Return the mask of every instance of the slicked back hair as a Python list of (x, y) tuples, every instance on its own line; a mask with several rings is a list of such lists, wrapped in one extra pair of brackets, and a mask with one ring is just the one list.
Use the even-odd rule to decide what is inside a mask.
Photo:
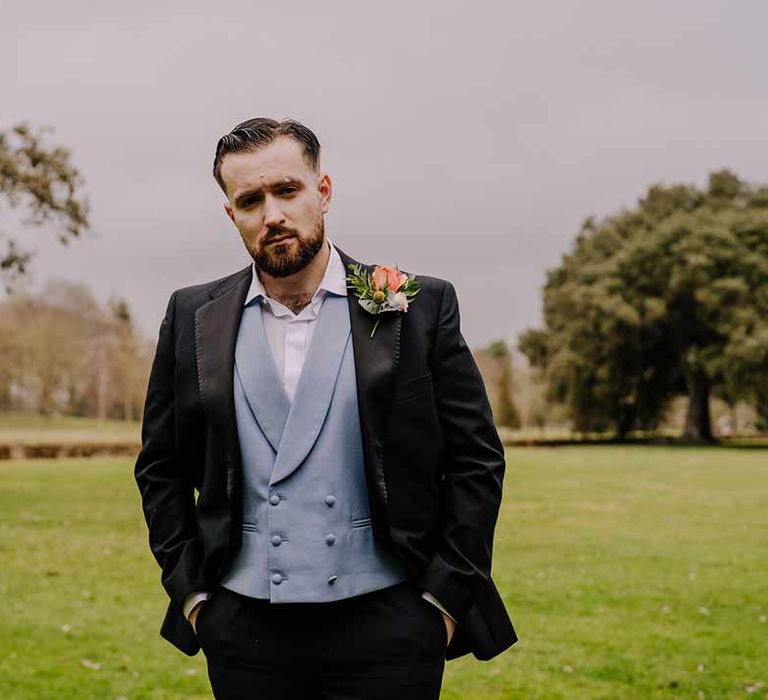
[(234, 127), (229, 133), (221, 137), (216, 146), (215, 156), (213, 166), (213, 176), (226, 195), (226, 189), (221, 174), (221, 164), (224, 157), (229, 154), (247, 152), (254, 152), (268, 145), (280, 136), (285, 135), (292, 137), (303, 146), (305, 160), (310, 168), (316, 172), (319, 170), (320, 146), (317, 136), (307, 127), (294, 119), (285, 119), (281, 121), (264, 117), (258, 117), (243, 122)]

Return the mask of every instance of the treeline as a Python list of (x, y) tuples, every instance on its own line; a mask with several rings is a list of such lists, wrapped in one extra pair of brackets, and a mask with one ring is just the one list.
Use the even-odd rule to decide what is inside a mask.
[(18, 292), (0, 302), (0, 411), (16, 411), (130, 420), (140, 420), (154, 345), (138, 332), (126, 300), (112, 299), (102, 306), (85, 285), (58, 279), (48, 282), (40, 293)]
[[(526, 358), (528, 367), (515, 366), (510, 348), (502, 340), (476, 351), (498, 424), (513, 430), (556, 428), (581, 433), (612, 433), (619, 438), (676, 427), (686, 439), (707, 441), (747, 424), (750, 430), (768, 431), (768, 187), (748, 184), (729, 171), (712, 172), (705, 188), (683, 185), (654, 185), (636, 206), (599, 220), (587, 219), (558, 267), (548, 272), (543, 291), (544, 325), (521, 334), (517, 348)], [(86, 286), (55, 279), (39, 294), (17, 293), (0, 302), (0, 409), (131, 420), (140, 420), (156, 338), (142, 338), (135, 327), (128, 304), (119, 298), (100, 306)], [(681, 396), (686, 400), (685, 416), (679, 420)]]
[[(485, 383), (496, 423), (506, 440), (517, 441), (575, 440), (617, 438), (615, 432), (610, 429), (597, 431), (579, 430), (569, 405), (552, 397), (545, 370), (531, 366), (524, 355), (512, 352), (503, 339), (473, 350)], [(757, 436), (767, 428), (757, 414), (754, 402), (740, 401), (729, 403), (715, 395), (710, 399), (710, 409), (714, 434), (718, 437)], [(685, 426), (688, 400), (682, 393), (671, 398), (657, 424), (650, 430), (639, 430), (631, 435), (634, 439), (656, 437), (666, 439), (682, 435)]]

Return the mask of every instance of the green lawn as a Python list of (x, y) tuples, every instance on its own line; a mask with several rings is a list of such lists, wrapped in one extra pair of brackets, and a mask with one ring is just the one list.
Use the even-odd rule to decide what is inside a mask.
[[(505, 503), (499, 520), (494, 557), (496, 578), (522, 640), (509, 651), (485, 664), (466, 657), (447, 664), (442, 698), (453, 700), (635, 698), (768, 698), (768, 451), (757, 449), (592, 446), (563, 448), (517, 448), (509, 450)], [(167, 602), (150, 552), (130, 459), (0, 462), (0, 699), (210, 699), (203, 655), (187, 658), (157, 635)]]

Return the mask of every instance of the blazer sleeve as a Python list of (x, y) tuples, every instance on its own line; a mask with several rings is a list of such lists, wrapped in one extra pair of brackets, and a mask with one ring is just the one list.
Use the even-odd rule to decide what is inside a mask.
[(490, 577), (493, 536), (501, 501), (505, 461), (504, 449), (496, 429), (482, 377), (460, 329), (460, 314), (455, 288), (446, 281), (441, 300), (431, 366), (436, 407), (445, 443), (439, 526), (436, 550), (426, 570), (417, 578), (422, 587), (436, 597), (459, 623), (472, 604), (475, 590)]
[(194, 590), (206, 590), (209, 586), (200, 576), (202, 553), (198, 537), (194, 488), (178, 457), (174, 397), (175, 356), (176, 351), (174, 333), (177, 290), (171, 296), (159, 330), (159, 335), (148, 384), (141, 433), (142, 446), (135, 464), (134, 474), (141, 496), (143, 513), (148, 527), (150, 548), (162, 570), (161, 581), (167, 593), (181, 613), (186, 595)]

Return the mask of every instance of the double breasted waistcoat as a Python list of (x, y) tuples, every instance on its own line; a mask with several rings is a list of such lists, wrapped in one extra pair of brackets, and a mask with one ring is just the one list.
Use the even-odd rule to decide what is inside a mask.
[(243, 311), (236, 342), (233, 387), (243, 475), (242, 546), (220, 584), (241, 594), (274, 602), (324, 602), (358, 595), (395, 584), (409, 577), (408, 569), (374, 540), (367, 490), (347, 298), (330, 292), (324, 297), (292, 403), (283, 387), (265, 333), (260, 295), (251, 301)]

